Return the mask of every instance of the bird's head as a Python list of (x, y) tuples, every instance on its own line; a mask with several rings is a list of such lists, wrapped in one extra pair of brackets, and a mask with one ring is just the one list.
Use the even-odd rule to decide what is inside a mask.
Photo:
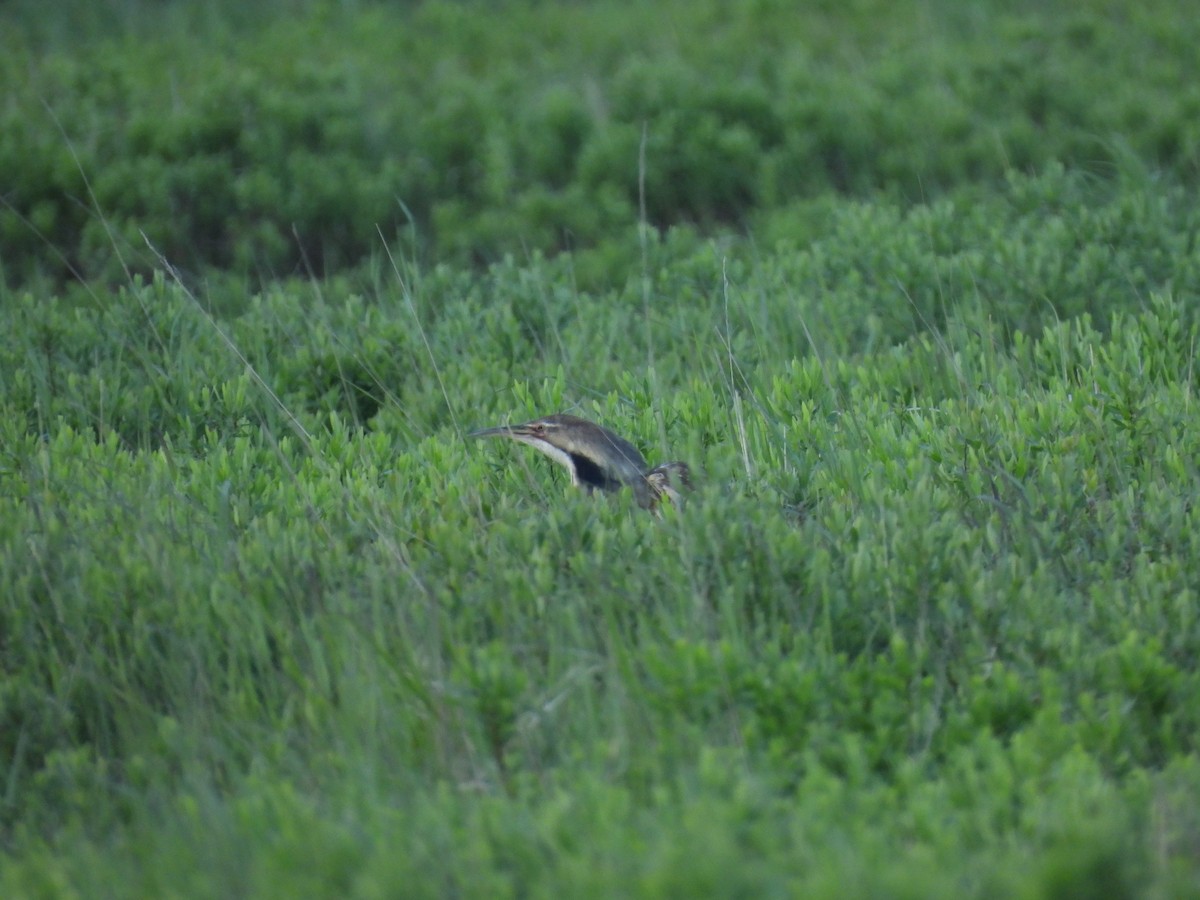
[(627, 485), (641, 491), (647, 465), (641, 454), (632, 444), (605, 428), (587, 420), (572, 415), (555, 414), (517, 425), (498, 426), (473, 432), (469, 437), (505, 437), (534, 447), (569, 470), (573, 483), (588, 489), (615, 490)]

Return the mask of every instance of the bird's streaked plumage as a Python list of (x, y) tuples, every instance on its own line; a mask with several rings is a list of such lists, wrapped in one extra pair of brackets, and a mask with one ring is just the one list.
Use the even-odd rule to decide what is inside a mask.
[(590, 493), (595, 490), (615, 491), (627, 486), (633, 491), (640, 506), (654, 510), (663, 496), (677, 506), (682, 505), (683, 497), (680, 490), (690, 488), (689, 468), (683, 462), (672, 462), (651, 468), (642, 455), (632, 444), (603, 426), (573, 415), (555, 414), (517, 425), (492, 427), (471, 433), (469, 437), (505, 437), (534, 447), (569, 471), (573, 483)]

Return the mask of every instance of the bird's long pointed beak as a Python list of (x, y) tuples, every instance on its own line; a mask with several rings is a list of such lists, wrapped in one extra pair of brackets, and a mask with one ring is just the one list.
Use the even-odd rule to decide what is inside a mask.
[(495, 436), (512, 436), (520, 432), (519, 430), (520, 426), (498, 426), (474, 431), (467, 434), (466, 437), (471, 438), (477, 438)]

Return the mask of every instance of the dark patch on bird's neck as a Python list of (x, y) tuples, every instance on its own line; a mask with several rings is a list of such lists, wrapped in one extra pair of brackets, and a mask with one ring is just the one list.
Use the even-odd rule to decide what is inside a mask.
[(622, 486), (620, 482), (609, 477), (599, 465), (589, 458), (577, 453), (568, 453), (575, 469), (576, 477), (580, 484), (589, 490), (597, 489), (607, 491), (615, 490)]

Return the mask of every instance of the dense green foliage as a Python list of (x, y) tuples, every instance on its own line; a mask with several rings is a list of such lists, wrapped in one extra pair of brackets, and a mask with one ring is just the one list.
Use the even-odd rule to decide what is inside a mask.
[[(1194, 500), (1200, 469), (1197, 161), (1200, 21), (1167, 1), (994, 9), (989, 4), (704, 4), (425, 2), (408, 11), (323, 3), (142, 5), (11, 5), (0, 61), (0, 191), (0, 897), (449, 896), (1164, 897), (1200, 895), (1200, 516)], [(630, 437), (652, 460), (687, 459), (701, 476), (686, 511), (653, 519), (626, 497), (587, 498), (528, 448), (464, 442), (469, 429), (553, 411), (578, 411)]]
[(604, 0), (588, 4), (423, 2), (408, 16), (377, 8), (342, 16), (323, 6), (304, 16), (266, 15), (197, 44), (194, 24), (144, 10), (94, 41), (59, 45), (10, 28), (0, 38), (0, 169), (7, 208), (0, 211), (5, 277), (26, 277), (32, 270), (125, 280), (113, 257), (114, 241), (126, 266), (146, 272), (157, 264), (145, 241), (184, 269), (215, 265), (265, 277), (329, 270), (369, 257), (386, 239), (440, 259), (493, 262), (508, 252), (594, 247), (637, 218), (643, 183), (645, 215), (652, 224), (753, 225), (757, 210), (828, 192), (870, 197), (881, 189), (914, 199), (1058, 161), (1100, 173), (1167, 168), (1194, 186), (1200, 173), (1200, 23), (1178, 0), (1152, 0), (1135, 5), (1024, 4), (985, 13), (958, 2), (828, 4), (689, 2), (644, 4)]

